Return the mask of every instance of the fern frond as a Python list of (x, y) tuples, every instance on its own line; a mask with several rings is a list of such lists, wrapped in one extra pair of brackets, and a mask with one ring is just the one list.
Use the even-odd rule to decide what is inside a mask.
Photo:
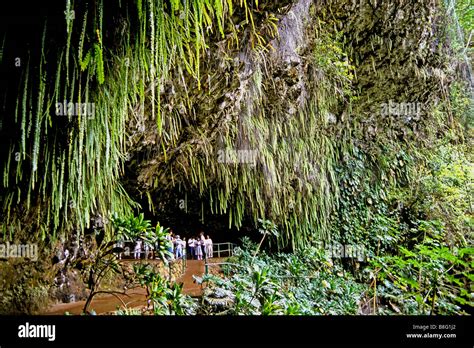
[(80, 61), (81, 72), (87, 69), (87, 65), (88, 66), (91, 59), (91, 51), (89, 50), (84, 58), (84, 60)]
[(105, 79), (104, 73), (104, 69), (103, 54), (102, 49), (99, 44), (94, 44), (94, 57), (96, 65), (97, 73), (97, 79), (99, 83), (99, 84), (103, 84)]

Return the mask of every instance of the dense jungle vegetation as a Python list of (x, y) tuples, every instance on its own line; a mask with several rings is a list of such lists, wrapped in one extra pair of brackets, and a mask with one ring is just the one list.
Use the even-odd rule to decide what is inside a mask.
[[(359, 314), (469, 314), (474, 304), (474, 216), (474, 110), (472, 60), (474, 49), (474, 10), (469, 0), (372, 1), (252, 0), (176, 0), (90, 1), (66, 0), (45, 5), (37, 19), (2, 16), (1, 46), (0, 133), (1, 144), (0, 243), (35, 243), (40, 247), (38, 261), (0, 257), (0, 314), (40, 313), (51, 303), (72, 295), (89, 300), (119, 273), (130, 284), (146, 288), (149, 306), (145, 309), (121, 308), (117, 314), (316, 315)], [(117, 257), (118, 241), (142, 239), (159, 246), (159, 260), (168, 263), (168, 227), (187, 235), (203, 229), (217, 240), (240, 244), (220, 272), (203, 275), (204, 293), (198, 299), (185, 294), (182, 287), (159, 274), (152, 266), (141, 264), (127, 270)], [(77, 251), (69, 262), (61, 262), (66, 249)], [(65, 284), (79, 283), (78, 288), (58, 291)], [(357, 249), (357, 257), (343, 253)], [(346, 249), (337, 254), (335, 245)]]

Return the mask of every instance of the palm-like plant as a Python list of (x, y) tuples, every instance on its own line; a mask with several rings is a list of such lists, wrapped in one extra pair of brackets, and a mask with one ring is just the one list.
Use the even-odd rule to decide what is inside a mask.
[(184, 315), (193, 313), (196, 306), (191, 297), (182, 293), (183, 285), (181, 284), (173, 283), (167, 280), (153, 270), (153, 268), (149, 265), (139, 264), (134, 267), (140, 285), (146, 287), (147, 291), (147, 296), (152, 307), (153, 313), (156, 315)]
[(173, 255), (170, 250), (172, 242), (165, 237), (169, 234), (169, 228), (163, 228), (158, 222), (155, 229), (155, 230), (148, 234), (146, 240), (150, 243), (155, 246), (155, 253), (163, 262), (167, 263), (167, 260)]
[(101, 284), (104, 278), (112, 274), (119, 274), (123, 273), (122, 267), (115, 253), (119, 249), (114, 247), (114, 242), (106, 241), (102, 241), (89, 256), (84, 256), (75, 261), (75, 266), (81, 270), (81, 273), (90, 291), (90, 292), (83, 309), (83, 313), (89, 313), (88, 310), (93, 298), (98, 294), (103, 293), (111, 294), (115, 296), (123, 302), (116, 294), (123, 294), (122, 292), (109, 290), (101, 290)]
[(112, 218), (113, 227), (114, 226), (118, 233), (118, 238), (123, 239), (127, 241), (133, 241), (139, 238), (142, 239), (148, 235), (152, 227), (150, 220), (145, 220), (142, 212), (138, 217), (133, 216), (133, 214), (125, 218), (121, 218), (116, 215)]
[(258, 219), (259, 222), (261, 226), (260, 225), (259, 231), (263, 236), (255, 251), (252, 262), (252, 264), (256, 256), (258, 253), (263, 242), (268, 235), (275, 237), (278, 237), (279, 233), (278, 234), (277, 226), (272, 222), (268, 220)]
[(169, 232), (169, 228), (165, 228), (158, 223), (153, 230), (150, 220), (144, 220), (144, 216), (142, 213), (136, 217), (132, 215), (123, 219), (115, 215), (112, 219), (113, 224), (117, 232), (118, 238), (127, 241), (133, 241), (140, 239), (149, 245), (155, 246), (157, 256), (166, 264), (168, 259), (172, 254), (169, 250), (171, 242), (166, 237)]

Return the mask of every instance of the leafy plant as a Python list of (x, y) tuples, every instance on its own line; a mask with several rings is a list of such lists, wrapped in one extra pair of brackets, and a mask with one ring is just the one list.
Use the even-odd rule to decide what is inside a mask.
[(426, 232), (424, 238), (412, 248), (400, 247), (399, 252), (393, 255), (376, 256), (370, 262), (371, 268), (367, 269), (373, 282), (373, 288), (374, 304), (376, 295), (382, 300), (385, 307), (380, 309), (381, 312), (395, 312), (409, 314), (467, 314), (468, 307), (473, 307), (474, 288), (472, 284), (473, 278), (471, 272), (474, 265), (474, 251), (473, 247), (451, 248), (443, 245), (441, 235), (440, 225), (428, 224), (431, 231)]
[(165, 279), (153, 270), (151, 266), (147, 264), (141, 264), (137, 265), (134, 265), (134, 270), (140, 284), (141, 285), (146, 287), (147, 291), (148, 303), (152, 305), (152, 310), (155, 315), (190, 315), (195, 313), (196, 305), (191, 297), (182, 293), (182, 284), (173, 283)]
[(150, 221), (144, 219), (143, 212), (136, 217), (133, 214), (125, 218), (121, 218), (115, 215), (112, 220), (114, 227), (117, 231), (117, 236), (118, 240), (132, 241), (134, 242), (139, 239), (150, 245), (154, 246), (156, 255), (164, 262), (167, 263), (172, 254), (169, 250), (172, 242), (166, 238), (169, 233), (169, 228), (164, 228), (158, 221), (154, 229), (153, 229)]
[(117, 253), (120, 249), (115, 247), (115, 241), (110, 241), (102, 240), (99, 245), (93, 246), (89, 254), (75, 260), (73, 267), (80, 269), (85, 283), (90, 290), (89, 295), (84, 305), (83, 312), (85, 313), (89, 313), (89, 307), (94, 297), (99, 294), (104, 293), (115, 295), (115, 294), (124, 292), (106, 290), (102, 290), (101, 285), (104, 279), (114, 274), (123, 274), (122, 266), (118, 260)]
[(142, 239), (148, 235), (151, 228), (151, 222), (144, 219), (144, 214), (140, 213), (136, 218), (132, 213), (129, 217), (121, 218), (116, 215), (112, 218), (113, 227), (117, 230), (118, 238), (123, 239), (130, 241), (135, 241), (138, 239)]
[(278, 237), (279, 233), (278, 234), (277, 226), (272, 222), (268, 220), (264, 220), (260, 219), (258, 220), (260, 224), (259, 231), (262, 235), (262, 239), (258, 245), (254, 254), (254, 258), (256, 257), (264, 240), (267, 236)]
[(334, 265), (323, 249), (311, 247), (295, 254), (280, 254), (272, 256), (260, 254), (255, 258), (252, 252), (256, 247), (246, 238), (242, 248), (238, 250), (231, 262), (236, 265), (227, 269), (230, 274), (222, 277), (212, 276), (206, 276), (204, 280), (208, 284), (200, 310), (208, 314), (261, 315), (309, 315), (332, 314), (356, 314), (359, 309), (359, 302), (363, 294), (364, 286), (355, 282), (351, 276), (338, 265)]

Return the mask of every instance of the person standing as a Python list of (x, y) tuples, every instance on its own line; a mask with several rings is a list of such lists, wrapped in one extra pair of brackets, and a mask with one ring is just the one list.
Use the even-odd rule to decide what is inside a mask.
[(194, 238), (190, 237), (188, 240), (188, 245), (190, 258), (193, 259), (195, 258), (194, 251)]
[(177, 235), (175, 241), (175, 258), (178, 259), (182, 257), (182, 241), (179, 235)]
[(209, 234), (206, 239), (206, 254), (208, 258), (212, 258), (213, 256), (213, 243), (211, 238), (210, 240)]
[(185, 255), (186, 257), (187, 251), (187, 246), (186, 239), (183, 237), (181, 244), (182, 244), (182, 257), (185, 258), (186, 258)]
[(195, 252), (197, 260), (202, 260), (203, 258), (203, 254), (199, 239), (196, 239), (195, 244)]
[(144, 258), (147, 259), (147, 256), (149, 249), (148, 245), (146, 241), (143, 242)]
[(205, 232), (201, 231), (200, 236), (200, 246), (202, 250), (202, 254), (204, 258), (206, 258), (206, 254), (205, 241), (204, 233)]
[(172, 233), (168, 233), (165, 238), (169, 241), (168, 245), (169, 259), (172, 259), (174, 254), (173, 243), (173, 238)]
[(122, 259), (122, 255), (124, 248), (124, 242), (122, 238), (123, 237), (119, 237), (115, 246), (115, 247), (120, 249), (120, 251), (118, 253), (118, 259), (120, 260)]
[(134, 258), (136, 259), (140, 259), (141, 257), (142, 241), (139, 239), (138, 239), (135, 245), (134, 252)]
[(152, 247), (148, 241), (144, 241), (144, 247), (145, 259), (148, 259), (149, 256), (152, 251)]

